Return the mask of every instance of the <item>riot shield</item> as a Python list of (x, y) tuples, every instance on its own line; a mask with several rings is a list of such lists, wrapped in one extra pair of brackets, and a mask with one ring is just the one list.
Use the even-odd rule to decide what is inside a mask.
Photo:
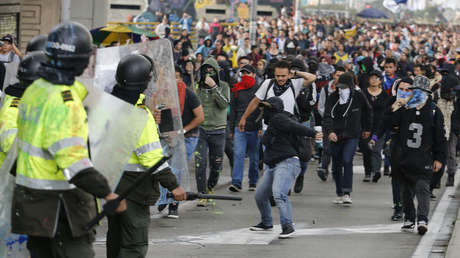
[(15, 179), (10, 173), (11, 168), (12, 168), (17, 157), (17, 144), (15, 140), (12, 146), (0, 169), (0, 196), (2, 200), (0, 203), (0, 238), (1, 242), (0, 247), (0, 257), (23, 258), (29, 257), (29, 255), (26, 246), (27, 236), (23, 235), (19, 235), (11, 233), (11, 213), (13, 194)]
[(133, 152), (141, 135), (147, 119), (147, 114), (141, 110), (101, 90), (100, 82), (110, 82), (115, 81), (115, 72), (111, 70), (107, 72), (100, 70), (96, 71), (97, 58), (108, 60), (112, 57), (111, 51), (104, 51), (104, 54), (99, 54), (100, 48), (92, 53), (94, 53), (84, 74), (77, 79), (86, 86), (87, 94), (83, 103), (87, 111), (88, 119), (90, 156), (95, 168), (100, 172), (108, 179), (110, 186), (114, 189), (122, 175), (124, 166), (128, 163), (129, 159)]
[[(182, 123), (174, 69), (171, 43), (166, 39), (158, 40), (135, 44), (116, 47), (111, 47), (98, 50), (97, 54), (95, 72), (95, 87), (104, 91), (111, 92), (115, 83), (115, 73), (119, 60), (125, 56), (131, 54), (143, 54), (148, 56), (153, 60), (155, 68), (155, 76), (145, 92), (146, 98), (146, 104), (153, 113), (158, 107), (162, 107), (165, 112), (168, 121), (163, 121), (169, 125), (167, 126), (160, 125), (160, 136), (163, 148), (166, 153), (172, 156), (169, 163), (173, 171), (181, 182), (182, 187), (189, 191), (194, 191), (196, 187), (189, 175), (186, 159), (186, 155)], [(107, 80), (109, 74), (113, 75)]]
[(89, 134), (90, 156), (95, 168), (105, 176), (109, 182), (113, 190), (122, 175), (124, 166), (128, 163), (129, 159), (132, 154), (141, 135), (147, 119), (147, 114), (141, 110), (109, 94), (92, 87), (88, 87), (88, 95), (83, 103), (87, 107)]

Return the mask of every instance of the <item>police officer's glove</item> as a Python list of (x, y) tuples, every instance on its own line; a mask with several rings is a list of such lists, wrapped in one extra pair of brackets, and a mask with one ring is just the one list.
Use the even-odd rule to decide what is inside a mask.
[(116, 213), (120, 213), (126, 210), (126, 201), (116, 194), (114, 193), (110, 193), (110, 194), (105, 197), (107, 198), (104, 198), (108, 201), (103, 205), (103, 209), (106, 214), (110, 216), (111, 215), (115, 215)]

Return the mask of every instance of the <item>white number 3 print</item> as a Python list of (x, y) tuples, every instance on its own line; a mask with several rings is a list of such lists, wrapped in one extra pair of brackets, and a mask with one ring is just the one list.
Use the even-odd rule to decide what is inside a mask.
[(421, 124), (417, 123), (411, 123), (409, 126), (409, 133), (410, 131), (413, 135), (412, 137), (407, 140), (407, 146), (411, 148), (419, 148), (421, 145), (422, 141), (423, 127)]

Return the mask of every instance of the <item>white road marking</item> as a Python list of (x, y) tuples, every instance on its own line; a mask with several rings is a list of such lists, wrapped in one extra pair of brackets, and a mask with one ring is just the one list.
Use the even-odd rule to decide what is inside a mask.
[[(213, 244), (242, 245), (269, 245), (273, 240), (277, 239), (281, 229), (280, 225), (275, 225), (273, 231), (256, 232), (248, 230), (250, 228), (243, 228), (234, 230), (210, 233), (199, 235), (187, 235), (166, 239), (152, 239), (148, 242), (153, 245), (158, 244), (196, 244), (200, 245)], [(384, 224), (357, 226), (345, 227), (317, 228), (303, 228), (307, 225), (297, 224), (296, 229), (295, 237), (301, 236), (330, 235), (366, 234), (400, 233), (401, 222), (394, 224)], [(100, 238), (96, 240), (97, 244), (104, 244), (106, 239)]]
[(453, 195), (459, 183), (460, 177), (459, 171), (456, 172), (455, 179), (455, 185), (452, 187), (447, 187), (442, 197), (439, 201), (437, 206), (434, 211), (429, 223), (428, 232), (423, 236), (418, 245), (415, 251), (412, 256), (412, 258), (425, 258), (430, 256), (434, 244), (438, 234), (442, 227), (445, 217), (447, 209), (451, 201), (450, 195)]
[[(281, 231), (280, 225), (276, 225), (272, 231), (256, 232), (251, 231), (247, 228), (238, 229), (234, 230), (200, 235), (181, 236), (171, 239), (154, 239), (150, 240), (150, 244), (180, 243), (187, 244), (201, 244), (199, 245), (214, 244), (241, 245), (269, 245), (273, 240), (277, 239), (279, 234)], [(294, 237), (303, 236), (326, 235), (366, 234), (395, 233), (402, 232), (400, 231), (401, 223), (396, 224), (385, 224), (331, 228), (306, 228), (297, 229), (295, 234)], [(296, 225), (297, 228), (300, 226)]]

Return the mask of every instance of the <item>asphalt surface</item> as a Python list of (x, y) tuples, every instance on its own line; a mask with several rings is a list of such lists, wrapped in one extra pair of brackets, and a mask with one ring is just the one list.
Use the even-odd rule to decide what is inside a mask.
[[(196, 202), (188, 202), (181, 206), (179, 219), (164, 218), (152, 207), (152, 217), (149, 233), (150, 244), (147, 257), (265, 257), (338, 257), (343, 258), (361, 257), (392, 258), (403, 257), (443, 257), (453, 226), (450, 220), (455, 221), (459, 201), (453, 201), (452, 196), (444, 195), (444, 188), (436, 190), (437, 200), (431, 202), (432, 213), (439, 200), (443, 200), (446, 207), (437, 214), (437, 222), (429, 225), (429, 230), (433, 228), (437, 232), (430, 232), (431, 236), (426, 235), (427, 241), (420, 242), (422, 237), (414, 233), (406, 233), (400, 232), (401, 223), (391, 221), (389, 217), (393, 214), (390, 177), (385, 176), (377, 183), (367, 183), (361, 182), (364, 176), (360, 156), (356, 156), (353, 191), (352, 195), (353, 203), (352, 207), (344, 207), (331, 203), (335, 196), (335, 186), (331, 176), (323, 183), (316, 175), (317, 161), (311, 161), (305, 179), (303, 193), (293, 194), (290, 198), (293, 208), (296, 233), (293, 239), (279, 240), (277, 236), (280, 232), (278, 210), (272, 208), (275, 227), (274, 232), (250, 232), (247, 228), (260, 222), (260, 216), (254, 200), (254, 192), (247, 192), (247, 176), (241, 193), (229, 193), (224, 184), (215, 193), (243, 196), (242, 202), (226, 201), (216, 201), (215, 205), (204, 208), (196, 206)], [(106, 224), (99, 227), (95, 245), (96, 257), (105, 257), (105, 240)], [(220, 183), (228, 183), (230, 172), (226, 164)], [(415, 250), (427, 251), (420, 256), (414, 255)], [(429, 241), (433, 237), (433, 244)]]

